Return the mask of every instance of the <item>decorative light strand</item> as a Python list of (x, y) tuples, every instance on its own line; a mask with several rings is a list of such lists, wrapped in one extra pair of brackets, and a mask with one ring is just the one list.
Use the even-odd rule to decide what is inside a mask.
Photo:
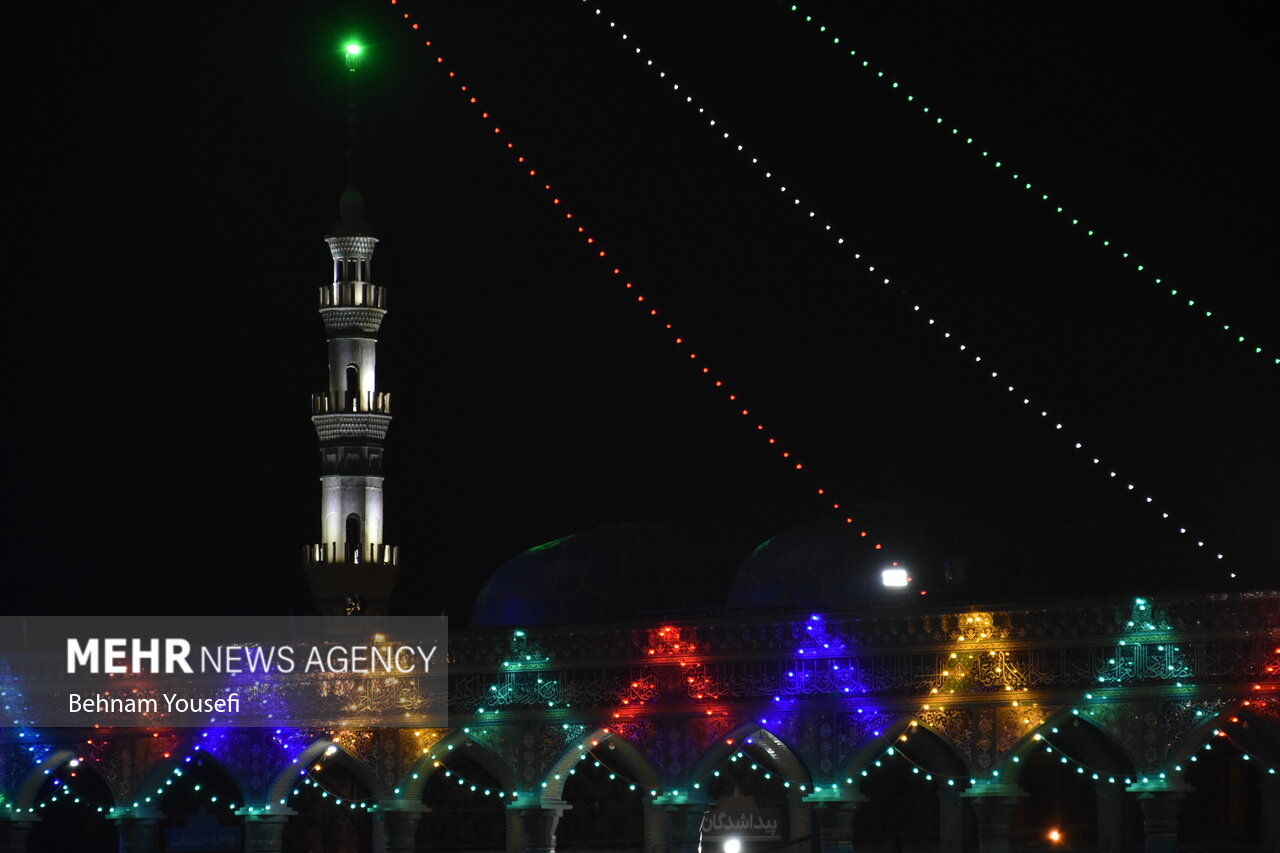
[[(594, 768), (605, 770), (608, 774), (608, 780), (627, 786), (629, 791), (635, 792), (642, 789), (642, 785), (615, 770), (599, 758), (585, 742), (578, 744), (579, 754), (575, 762), (580, 763), (588, 758), (592, 758)], [(554, 780), (567, 782), (567, 777), (576, 775), (577, 767), (571, 767), (563, 774), (557, 773), (552, 776)], [(650, 796), (656, 796), (663, 792), (657, 789), (650, 789)], [(541, 788), (548, 788), (548, 782), (541, 782)]]
[[(1246, 750), (1229, 735), (1224, 729), (1213, 729), (1212, 737), (1186, 759), (1191, 763), (1199, 763), (1199, 753), (1212, 751), (1214, 740), (1221, 737), (1234, 748), (1241, 756), (1241, 760), (1254, 763), (1260, 768), (1259, 773), (1265, 767), (1265, 772), (1269, 775), (1277, 775), (1277, 769)], [(1184, 766), (1180, 764), (1173, 768), (1178, 771), (1184, 771)], [(1238, 722), (1238, 718), (1232, 717), (1231, 722)]]
[[(895, 758), (899, 758), (911, 766), (913, 774), (918, 775), (923, 774), (926, 781), (934, 781), (935, 774), (941, 780), (945, 780), (948, 786), (955, 787), (958, 781), (962, 783), (968, 778), (964, 776), (950, 777), (943, 774), (936, 774), (916, 762), (912, 759), (896, 745), (890, 745), (875, 759), (862, 768), (859, 772), (860, 777), (868, 777), (870, 770), (883, 767), (886, 761)], [(918, 721), (912, 720), (896, 740), (894, 744), (909, 741), (910, 733), (920, 725)], [(856, 780), (852, 777), (846, 777), (846, 784), (855, 784)]]
[[(759, 158), (751, 154), (741, 142), (713, 118), (708, 116), (705, 108), (678, 83), (670, 81), (668, 73), (646, 58), (643, 67), (655, 73), (671, 86), (670, 92), (682, 93), (684, 103), (697, 110), (700, 122), (704, 120), (714, 136), (750, 160), (750, 165), (758, 171), (767, 183), (777, 181), (780, 193), (805, 220), (821, 226), (825, 237), (834, 240), (835, 246), (844, 247), (846, 240), (828, 219), (820, 216), (815, 207), (804, 205), (795, 188), (781, 181), (772, 170), (761, 165)], [(1012, 384), (970, 347), (923, 309), (920, 304), (912, 304), (911, 311), (922, 319), (951, 346), (962, 360), (977, 365), (985, 377), (1006, 394), (1013, 394), (1012, 400), (1017, 400), (1019, 386)], [(1109, 479), (1123, 486), (1124, 490), (1138, 496), (1165, 520), (1172, 520), (1169, 511), (1154, 505), (1155, 499), (1139, 490), (1135, 484), (1104, 463), (1100, 457), (1084, 455), (1098, 471), (1106, 470)], [(1020, 404), (1028, 411), (1039, 409), (1040, 420), (1047, 426), (1052, 424), (1052, 433), (1066, 437), (1076, 451), (1083, 452), (1085, 445), (1081, 440), (1070, 438), (1071, 429), (1046, 409), (1040, 409), (1024, 391)], [(860, 252), (853, 252), (854, 269), (882, 280), (882, 284), (887, 287), (894, 283), (874, 264), (867, 263)], [(643, 57), (643, 51), (615, 21), (607, 21), (609, 29), (617, 31), (637, 57)], [(590, 5), (597, 0), (580, 0), (595, 10), (595, 15), (604, 21), (602, 9)], [(1202, 539), (1191, 537), (1199, 549), (1206, 546)], [(1176, 525), (1179, 535), (1187, 536), (1187, 527)], [(907, 291), (897, 282), (898, 290), (905, 295)], [(1218, 560), (1224, 559), (1224, 553), (1215, 553)], [(1236, 573), (1229, 570), (1228, 576), (1235, 579)]]
[[(1075, 768), (1077, 775), (1089, 777), (1095, 781), (1105, 781), (1112, 784), (1121, 784), (1128, 785), (1133, 784), (1134, 778), (1139, 778), (1143, 783), (1150, 782), (1150, 776), (1137, 777), (1130, 775), (1117, 775), (1096, 769), (1073, 758), (1059, 748), (1055, 747), (1043, 734), (1037, 732), (1032, 739), (1043, 744), (1045, 754), (1057, 754), (1060, 764)], [(1159, 779), (1166, 779), (1166, 773), (1161, 772), (1155, 775)], [(1014, 763), (1020, 763), (1020, 757), (1015, 755), (1010, 760)], [(1056, 734), (1060, 731), (1055, 727), (1051, 727), (1051, 732)], [(1000, 776), (999, 771), (993, 771), (993, 776)]]
[[(1162, 292), (1183, 303), (1196, 315), (1209, 322), (1239, 345), (1245, 345), (1255, 355), (1264, 356), (1263, 348), (1241, 334), (1234, 324), (1225, 322), (1198, 299), (1177, 288), (1170, 288), (1161, 277), (1151, 275), (1148, 265), (1136, 261), (1129, 252), (1113, 246), (1110, 240), (1104, 239), (1061, 205), (1029, 180), (1024, 173), (1007, 168), (1005, 162), (975, 143), (974, 137), (961, 132), (959, 128), (940, 116), (929, 107), (920, 105), (915, 95), (911, 94), (891, 75), (882, 70), (875, 70), (868, 59), (861, 58), (857, 50), (849, 48), (847, 56), (853, 58), (856, 65), (900, 95), (914, 108), (918, 108), (929, 125), (964, 143), (965, 147), (977, 152), (998, 173), (1005, 174), (1031, 198), (1035, 199), (1050, 208), (1076, 231), (1118, 254), (1126, 269), (1139, 273)], [(803, 14), (804, 23), (815, 25), (819, 33), (842, 51), (841, 38), (829, 32), (827, 26), (816, 23), (811, 15)], [(802, 14), (798, 6), (782, 0), (794, 14)], [(1273, 356), (1272, 365), (1280, 365), (1280, 356)]]
[[(664, 330), (670, 334), (676, 346), (688, 351), (689, 360), (697, 362), (695, 366), (703, 378), (712, 383), (717, 392), (726, 396), (740, 416), (755, 422), (755, 432), (767, 443), (771, 452), (778, 454), (788, 468), (796, 472), (811, 472), (806, 463), (801, 462), (761, 421), (719, 374), (705, 364), (704, 354), (694, 347), (685, 333), (677, 331), (674, 325), (632, 281), (627, 279), (620, 267), (607, 260), (610, 265), (611, 273), (634, 298), (635, 303), (654, 321), (662, 324)], [(514, 157), (516, 165), (529, 177), (537, 180), (557, 214), (568, 222), (596, 258), (605, 259), (608, 255), (594, 235), (588, 232), (562, 196), (538, 172), (512, 142), (505, 142), (505, 150)], [(458, 73), (445, 67), (444, 56), (436, 55), (436, 64), (444, 70), (459, 92), (479, 113), (494, 135), (504, 135), (505, 131), (488, 110), (481, 106), (470, 86), (459, 83)], [(826, 488), (818, 487), (815, 492), (838, 511), (842, 505), (840, 501), (833, 501)], [(402, 12), (402, 21), (415, 31), (421, 31), (420, 24), (412, 20), (410, 13)], [(845, 517), (845, 524), (854, 524), (853, 517)], [(876, 542), (873, 549), (882, 550), (884, 544)], [(423, 46), (433, 47), (432, 40), (426, 39)], [(869, 537), (868, 531), (860, 530), (861, 538)], [(391, 5), (400, 5), (398, 0), (389, 0)]]

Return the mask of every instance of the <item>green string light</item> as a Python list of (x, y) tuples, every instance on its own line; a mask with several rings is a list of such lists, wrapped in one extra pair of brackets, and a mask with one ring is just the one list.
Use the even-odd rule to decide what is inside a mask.
[[(1146, 273), (1146, 264), (1125, 264), (1126, 268), (1132, 268), (1137, 272)], [(1263, 348), (1259, 346), (1254, 346), (1252, 352), (1256, 355), (1263, 355)], [(1245, 343), (1246, 337), (1236, 334), (1235, 339), (1236, 343)], [(1162, 278), (1153, 277), (1149, 280), (1156, 285), (1162, 285)], [(885, 78), (885, 72), (879, 70), (876, 74), (876, 80)], [(1120, 252), (1121, 260), (1129, 260), (1129, 252)], [(863, 60), (860, 67), (869, 70), (870, 62)], [(1272, 365), (1280, 365), (1280, 356), (1273, 357)], [(1048, 194), (1042, 194), (1041, 201), (1048, 202), (1049, 198)], [(1091, 237), (1095, 236), (1095, 232), (1087, 229), (1086, 236)], [(1072, 218), (1071, 223), (1076, 226), (1081, 221), (1077, 218)], [(1109, 248), (1111, 244), (1109, 240), (1103, 240), (1102, 245)], [(812, 16), (805, 16), (806, 23), (812, 23)], [(943, 118), (938, 118), (935, 124), (940, 126), (943, 122)], [(1065, 212), (1062, 207), (1057, 207), (1056, 211), (1060, 214)], [(798, 8), (792, 4), (790, 11), (797, 12)], [(914, 96), (907, 95), (908, 102), (914, 101)], [(926, 113), (930, 112), (930, 107), (924, 107), (922, 111)], [(958, 134), (958, 129), (952, 128), (952, 135)], [(1031, 189), (1031, 183), (1025, 183), (1025, 189)], [(967, 137), (965, 142), (972, 143), (972, 137)], [(994, 168), (1000, 168), (1001, 162), (997, 161)], [(891, 88), (897, 89), (899, 85), (895, 82)], [(826, 27), (820, 27), (819, 32), (825, 32)], [(1019, 176), (1015, 174), (1012, 179), (1018, 180)], [(855, 51), (850, 50), (849, 55), (854, 55)], [(986, 157), (987, 153), (983, 152), (982, 156)]]
[[(729, 142), (730, 134), (720, 129), (716, 132), (721, 140), (736, 147), (736, 151), (750, 157), (751, 165), (762, 170), (764, 179), (771, 182), (774, 178), (773, 172), (760, 165), (759, 158), (745, 151), (745, 146), (737, 141)], [(855, 269), (872, 274), (886, 286), (891, 285), (891, 279), (878, 272), (876, 266), (863, 260), (860, 253), (854, 252)], [(996, 385), (1009, 393), (1013, 393), (1016, 387), (987, 364), (981, 368)], [(1064, 423), (1055, 419), (1050, 419), (1048, 409), (1041, 409), (1039, 413), (1042, 420), (1047, 424), (1052, 423), (1054, 432), (1066, 435), (1070, 432)], [(828, 221), (821, 224), (828, 237), (833, 237), (837, 246), (843, 246), (846, 240), (837, 231), (833, 231), (833, 225)], [(1118, 471), (1108, 470), (1108, 479), (1116, 479), (1118, 483), (1123, 483), (1126, 491), (1138, 493), (1137, 485), (1118, 476)], [(983, 362), (983, 356), (968, 352), (968, 344), (960, 343), (957, 351), (962, 354), (962, 358), (971, 359), (974, 365)], [(787, 185), (779, 183), (781, 193), (790, 198), (794, 206), (801, 206), (801, 199)], [(1154, 506), (1154, 498), (1146, 495), (1144, 502), (1151, 505), (1150, 509), (1159, 512), (1164, 520), (1170, 520), (1170, 513)], [(694, 97), (685, 93), (684, 102), (697, 108), (699, 117), (705, 117), (706, 107), (696, 106)], [(937, 325), (935, 319), (922, 311), (920, 304), (912, 305), (912, 311), (926, 318), (929, 326)], [(647, 60), (644, 67), (657, 73), (664, 81), (668, 73), (654, 66), (653, 60)], [(1017, 172), (1012, 175), (1013, 180), (1021, 180), (1026, 190), (1030, 191), (1034, 186)], [(810, 208), (801, 208), (807, 210), (808, 219), (818, 221), (817, 210)], [(1189, 536), (1197, 548), (1205, 548), (1205, 541)], [(1033, 404), (1029, 396), (1022, 396), (1021, 401), (1023, 406), (1030, 408)], [(1187, 528), (1180, 526), (1175, 528), (1180, 536), (1187, 536)], [(1102, 460), (1097, 457), (1092, 457), (1092, 465), (1102, 468)], [(1084, 446), (1081, 441), (1073, 441), (1075, 450), (1082, 450)], [(951, 339), (952, 332), (942, 329), (944, 339)], [(672, 93), (680, 90), (680, 84), (672, 82)], [(634, 52), (638, 56), (644, 52), (641, 47), (633, 47)], [(715, 127), (716, 123), (715, 119), (707, 119), (708, 127)], [(1226, 556), (1222, 553), (1215, 553), (1216, 560), (1224, 560)], [(609, 21), (609, 28), (617, 29), (616, 21)], [(1228, 571), (1228, 579), (1236, 578), (1236, 573)], [(597, 17), (601, 16), (602, 10), (595, 7), (595, 13)], [(994, 164), (998, 167), (1002, 166), (1002, 161), (997, 160)], [(1048, 194), (1041, 193), (1046, 202), (1049, 198)], [(898, 289), (905, 295), (905, 289), (898, 285)], [(936, 122), (942, 125), (943, 119), (939, 117)], [(622, 32), (622, 38), (627, 39), (627, 33)], [(867, 66), (869, 62), (863, 61), (863, 67)], [(930, 108), (924, 107), (924, 112), (928, 112)], [(1104, 241), (1104, 245), (1109, 245), (1109, 241)], [(987, 152), (983, 152), (983, 156), (987, 156)], [(1160, 278), (1155, 281), (1160, 284)]]

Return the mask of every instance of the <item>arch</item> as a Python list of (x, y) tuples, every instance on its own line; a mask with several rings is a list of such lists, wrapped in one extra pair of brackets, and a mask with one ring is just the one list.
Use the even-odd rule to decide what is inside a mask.
[(362, 552), (363, 538), (362, 519), (358, 513), (352, 512), (346, 516), (344, 530), (344, 538), (347, 560), (354, 563), (359, 563)]
[[(1215, 713), (1205, 715), (1201, 723), (1193, 728), (1169, 749), (1167, 765), (1176, 772), (1184, 771), (1190, 758), (1213, 740), (1224, 727), (1224, 722), (1234, 722), (1238, 718), (1245, 718), (1264, 732), (1275, 732), (1275, 723), (1250, 711), (1251, 699), (1241, 699), (1224, 706)], [(1268, 753), (1257, 757), (1277, 761), (1280, 757), (1272, 753), (1273, 743), (1280, 743), (1280, 739), (1267, 738), (1258, 745), (1257, 751)]]
[[(1063, 724), (1084, 726), (1082, 737), (1104, 753), (1109, 752), (1118, 765), (1112, 769), (1096, 768), (1100, 772), (1106, 772), (1117, 777), (1134, 777), (1136, 765), (1128, 751), (1115, 735), (1085, 714), (1078, 713), (1078, 709), (1065, 707), (1055, 712), (1017, 741), (1002, 760), (999, 772), (1008, 784), (1016, 784), (1020, 773), (1022, 760), (1028, 753), (1041, 747), (1049, 736), (1059, 733), (1057, 728)], [(1079, 758), (1063, 752), (1063, 756), (1083, 766)]]
[[(36, 805), (36, 797), (48, 777), (61, 768), (81, 759), (78, 753), (64, 746), (54, 750), (32, 768), (23, 779), (14, 797), (13, 808), (15, 812), (27, 811), (32, 812)], [(83, 763), (79, 765), (92, 773), (105, 785), (113, 804), (119, 801), (118, 793), (104, 776), (96, 771), (90, 763)]]
[(395, 789), (396, 799), (421, 801), (428, 781), (440, 769), (437, 762), (442, 766), (450, 754), (461, 746), (467, 750), (466, 755), (494, 777), (503, 789), (509, 791), (515, 786), (514, 772), (496, 751), (481, 741), (474, 738), (464, 729), (455, 729), (439, 740), (412, 765)]
[(344, 373), (343, 403), (343, 412), (354, 412), (359, 410), (360, 394), (360, 382), (359, 367), (355, 363), (351, 363), (346, 366)]
[(963, 768), (965, 776), (971, 776), (971, 769), (960, 748), (948, 735), (918, 718), (915, 713), (904, 713), (882, 728), (881, 734), (869, 740), (855, 751), (853, 755), (839, 768), (836, 775), (838, 779), (854, 785), (864, 771), (896, 744), (913, 728), (922, 729), (941, 742), (946, 754), (959, 768)]
[(162, 760), (153, 766), (138, 788), (139, 793), (157, 798), (166, 794), (166, 783), (175, 772), (193, 761), (198, 754), (200, 759), (211, 763), (231, 781), (236, 791), (237, 798), (235, 803), (245, 805), (244, 786), (231, 770), (211, 752), (202, 748), (197, 742), (184, 757), (179, 757), (176, 751), (172, 752), (170, 758)]
[(560, 800), (566, 783), (575, 766), (587, 756), (592, 748), (603, 745), (610, 747), (627, 770), (635, 774), (635, 779), (645, 790), (663, 793), (665, 787), (660, 772), (644, 753), (626, 738), (613, 732), (608, 727), (600, 727), (575, 740), (548, 769), (541, 782), (541, 798), (548, 800)]
[(374, 797), (380, 796), (381, 791), (373, 771), (343, 747), (324, 738), (314, 741), (300, 752), (292, 761), (278, 772), (269, 787), (265, 805), (268, 809), (275, 805), (285, 805), (292, 790), (295, 780), (319, 759), (324, 758), (348, 770), (363, 787)]
[(689, 788), (701, 787), (717, 767), (746, 745), (751, 744), (759, 746), (772, 761), (777, 772), (787, 781), (808, 788), (812, 783), (812, 775), (796, 753), (783, 740), (760, 724), (752, 721), (740, 725), (728, 734), (712, 743), (696, 762), (686, 777), (685, 782)]

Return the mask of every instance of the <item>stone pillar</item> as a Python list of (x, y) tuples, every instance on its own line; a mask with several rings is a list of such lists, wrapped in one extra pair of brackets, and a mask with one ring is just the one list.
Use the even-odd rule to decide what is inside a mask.
[(27, 845), (29, 836), (39, 819), (34, 816), (23, 818), (0, 816), (0, 853), (27, 853)]
[(801, 800), (809, 809), (811, 821), (807, 832), (797, 832), (793, 822), (791, 837), (794, 841), (807, 835), (817, 838), (813, 849), (822, 853), (851, 853), (853, 849), (853, 832), (855, 812), (860, 804), (867, 801), (866, 797), (853, 788), (842, 788), (829, 791), (825, 790), (805, 796)]
[(275, 807), (270, 814), (256, 812), (252, 813), (243, 808), (236, 813), (243, 818), (244, 846), (245, 853), (283, 853), (283, 833), (290, 815), (295, 814), (293, 810), (281, 807)]
[(151, 814), (125, 814), (110, 816), (117, 826), (119, 841), (119, 853), (158, 853), (161, 849), (160, 840), (160, 816)]
[[(508, 834), (507, 849), (508, 853), (555, 853), (555, 833), (558, 822), (563, 813), (573, 807), (562, 801), (518, 801), (508, 806)], [(518, 825), (518, 838), (513, 839), (510, 830), (513, 822)]]
[(374, 815), (383, 826), (384, 846), (380, 853), (415, 853), (417, 828), (423, 816), (430, 811), (422, 802), (410, 801), (393, 801), (380, 804)]
[[(657, 853), (695, 853), (699, 852), (703, 819), (710, 807), (708, 801), (662, 796), (656, 796), (646, 806), (646, 853), (651, 850)], [(650, 815), (662, 815), (652, 821), (656, 837), (649, 837)]]
[(1123, 853), (1125, 844), (1124, 798), (1125, 792), (1123, 788), (1113, 784), (1098, 783), (1095, 787), (1097, 826), (1097, 853)]
[(939, 810), (939, 853), (963, 853), (964, 845), (964, 804), (959, 790), (949, 786), (938, 788)]
[(1184, 783), (1165, 780), (1157, 782), (1139, 783), (1129, 786), (1127, 790), (1137, 794), (1144, 821), (1144, 853), (1176, 853), (1178, 846), (1178, 815), (1186, 795), (1195, 789)]
[(1280, 853), (1280, 778), (1270, 774), (1260, 773), (1261, 782), (1260, 787), (1262, 816), (1261, 821), (1261, 830), (1263, 849), (1267, 853)]
[(970, 800), (975, 809), (979, 828), (979, 853), (1012, 853), (1012, 818), (1019, 799), (1026, 796), (1025, 792), (1013, 785), (992, 781), (981, 780), (961, 794), (962, 798)]

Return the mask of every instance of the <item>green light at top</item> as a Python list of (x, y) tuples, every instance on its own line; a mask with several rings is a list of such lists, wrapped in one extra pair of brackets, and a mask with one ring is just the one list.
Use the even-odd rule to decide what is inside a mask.
[(363, 47), (358, 43), (351, 42), (346, 45), (346, 51), (349, 56), (357, 56), (362, 53)]

